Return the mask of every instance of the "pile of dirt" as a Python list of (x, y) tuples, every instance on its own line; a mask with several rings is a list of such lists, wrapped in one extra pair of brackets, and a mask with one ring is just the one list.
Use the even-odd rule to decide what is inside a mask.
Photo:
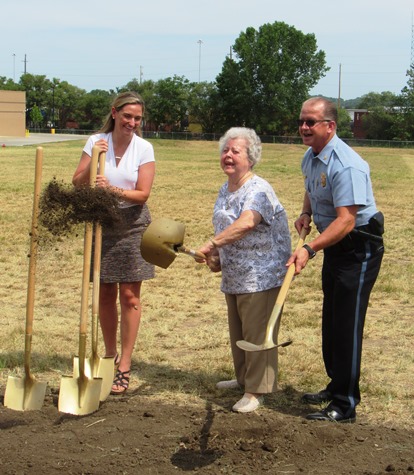
[(47, 185), (41, 194), (39, 206), (39, 224), (45, 228), (52, 236), (65, 236), (71, 234), (74, 228), (79, 224), (87, 222), (91, 222), (100, 224), (104, 227), (119, 227), (123, 225), (123, 220), (119, 210), (120, 195), (107, 188), (101, 187), (92, 188), (88, 186), (76, 187), (64, 183), (53, 178)]
[(361, 415), (355, 424), (322, 423), (306, 421), (303, 416), (309, 409), (298, 403), (291, 413), (282, 413), (268, 405), (251, 414), (237, 414), (230, 412), (234, 397), (202, 401), (198, 406), (167, 404), (155, 401), (154, 395), (145, 395), (137, 388), (120, 397), (110, 396), (94, 414), (81, 417), (57, 412), (57, 391), (49, 391), (42, 411), (17, 412), (0, 406), (0, 432), (2, 443), (0, 458), (0, 471), (3, 475), (56, 473), (75, 474), (154, 474), (163, 475), (193, 471), (211, 474), (330, 474), (376, 475), (385, 474), (411, 474), (414, 470), (414, 434), (407, 430), (368, 424)]

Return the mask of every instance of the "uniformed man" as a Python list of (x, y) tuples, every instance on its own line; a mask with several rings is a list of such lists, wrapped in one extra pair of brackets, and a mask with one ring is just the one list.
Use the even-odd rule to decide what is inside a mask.
[(370, 294), (378, 275), (384, 251), (383, 242), (383, 214), (377, 210), (372, 189), (369, 166), (360, 156), (336, 135), (337, 111), (335, 104), (323, 98), (315, 97), (303, 102), (298, 124), (303, 143), (310, 147), (305, 154), (302, 163), (302, 169), (305, 179), (305, 192), (302, 211), (294, 225), (299, 233), (303, 227), (309, 230), (312, 219), (320, 234), (292, 255), (286, 265), (294, 263), (297, 275), (319, 251), (323, 250), (324, 257), (322, 271), (323, 306), (322, 311), (322, 350), (324, 363), (329, 381), (325, 389), (319, 392), (304, 394), (303, 401), (310, 404), (329, 403), (324, 409), (307, 415), (307, 419), (342, 422), (354, 422), (356, 418), (356, 407), (361, 399), (359, 385), (363, 329)]

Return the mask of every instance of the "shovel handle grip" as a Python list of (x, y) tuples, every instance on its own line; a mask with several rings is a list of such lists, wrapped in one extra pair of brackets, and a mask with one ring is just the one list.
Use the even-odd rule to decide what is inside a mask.
[(182, 246), (177, 247), (177, 251), (191, 256), (195, 258), (204, 259), (206, 259), (206, 255), (205, 254), (198, 251), (193, 250), (182, 245)]

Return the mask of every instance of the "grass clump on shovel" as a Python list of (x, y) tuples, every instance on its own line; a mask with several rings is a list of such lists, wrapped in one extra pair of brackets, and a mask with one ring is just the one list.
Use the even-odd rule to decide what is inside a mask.
[(55, 178), (48, 183), (42, 194), (40, 202), (40, 207), (39, 222), (45, 228), (54, 236), (65, 236), (70, 235), (74, 228), (78, 225), (87, 222), (99, 223), (102, 227), (118, 227), (123, 225), (123, 219), (119, 211), (120, 194), (106, 188), (99, 187), (83, 186), (77, 188), (59, 181)]

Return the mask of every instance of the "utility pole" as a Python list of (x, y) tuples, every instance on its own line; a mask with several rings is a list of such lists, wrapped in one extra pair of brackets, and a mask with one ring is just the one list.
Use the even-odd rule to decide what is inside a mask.
[(143, 68), (144, 67), (140, 66), (140, 79), (139, 83), (142, 84), (143, 72)]
[(201, 46), (203, 42), (200, 38), (197, 42), (199, 45), (199, 74), (198, 81), (200, 84), (201, 67)]
[(16, 54), (14, 53), (12, 54), (13, 58), (13, 82), (15, 82), (15, 62)]
[(28, 73), (27, 72), (27, 56), (25, 53), (24, 60), (24, 74)]
[(340, 109), (341, 105), (341, 62), (339, 65), (339, 82), (338, 99), (338, 110)]

